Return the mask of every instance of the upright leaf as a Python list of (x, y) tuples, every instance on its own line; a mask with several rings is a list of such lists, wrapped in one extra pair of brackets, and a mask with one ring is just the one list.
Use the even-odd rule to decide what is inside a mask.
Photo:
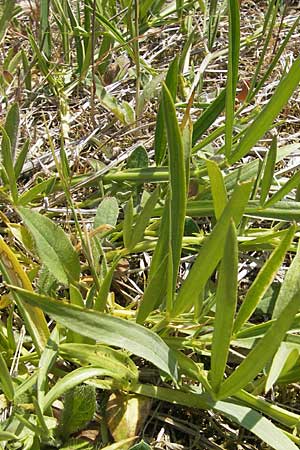
[(266, 159), (264, 172), (263, 177), (261, 183), (261, 192), (260, 199), (261, 205), (264, 205), (267, 198), (268, 197), (270, 188), (272, 183), (276, 161), (277, 151), (277, 135), (273, 136), (271, 145), (269, 150), (266, 155)]
[(222, 174), (222, 173), (217, 164), (217, 163), (211, 160), (206, 160), (206, 164), (210, 181), (213, 200), (215, 213), (215, 216), (218, 221), (226, 205), (227, 201), (227, 195), (226, 188)]
[(11, 149), (12, 159), (14, 159), (16, 152), (17, 144), (19, 129), (20, 115), (18, 103), (14, 103), (9, 110), (7, 114), (4, 128), (10, 140), (11, 145)]
[(171, 192), (170, 207), (171, 213), (170, 217), (171, 233), (171, 240), (173, 267), (173, 290), (175, 291), (176, 282), (182, 247), (182, 239), (183, 235), (186, 210), (186, 185), (185, 166), (183, 142), (181, 133), (176, 116), (176, 112), (173, 100), (168, 89), (164, 84), (162, 102), (167, 135), (169, 162), (170, 186)]
[(226, 102), (225, 109), (226, 113), (225, 130), (225, 154), (228, 158), (232, 150), (233, 129), (235, 100), (238, 77), (239, 52), (240, 48), (240, 22), (239, 9), (240, 5), (238, 0), (228, 0), (229, 20), (229, 44), (228, 67), (227, 73), (226, 96)]
[(218, 286), (216, 296), (216, 312), (215, 316), (213, 337), (211, 355), (211, 363), (210, 380), (213, 390), (217, 392), (223, 379), (229, 350), (237, 299), (238, 251), (237, 239), (235, 227), (233, 222), (230, 223), (225, 242), (224, 254), (222, 260), (219, 273)]

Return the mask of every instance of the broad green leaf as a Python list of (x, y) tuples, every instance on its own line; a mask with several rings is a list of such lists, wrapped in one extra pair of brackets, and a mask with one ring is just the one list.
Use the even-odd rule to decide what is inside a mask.
[(239, 54), (240, 46), (240, 19), (239, 10), (240, 6), (238, 0), (232, 0), (228, 2), (229, 18), (229, 41), (228, 64), (227, 74), (226, 93), (225, 111), (226, 115), (225, 122), (225, 154), (228, 158), (231, 154), (232, 148), (233, 134), (234, 114), (235, 100), (238, 77)]
[[(300, 287), (300, 281), (299, 277), (300, 269), (300, 242), (299, 240), (297, 252), (285, 276), (284, 280), (282, 284), (273, 310), (272, 319), (277, 319), (282, 312), (284, 308), (285, 308), (289, 301), (290, 296), (295, 294), (299, 291)], [(300, 310), (300, 304), (299, 307)]]
[(222, 384), (218, 396), (220, 398), (225, 398), (230, 396), (237, 392), (255, 378), (258, 374), (272, 358), (279, 347), (285, 336), (285, 335), (293, 321), (295, 315), (299, 309), (300, 291), (290, 293), (287, 298), (286, 305), (276, 320), (247, 356), (236, 369)]
[(64, 408), (63, 410), (59, 428), (59, 432), (64, 440), (71, 434), (84, 428), (87, 423), (92, 420), (96, 409), (96, 394), (95, 387), (88, 385), (81, 385), (67, 391), (64, 397)]
[[(155, 159), (156, 165), (161, 165), (165, 157), (167, 140), (166, 139), (166, 130), (164, 117), (163, 112), (163, 106), (161, 101), (159, 108), (156, 121), (155, 136), (154, 146), (155, 150)], [(179, 60), (177, 55), (170, 65), (167, 73), (165, 83), (170, 92), (171, 96), (174, 101), (176, 100), (177, 88), (178, 80)]]
[(206, 164), (210, 181), (213, 200), (215, 213), (215, 216), (218, 221), (227, 203), (227, 194), (222, 173), (217, 164), (217, 163), (211, 160), (206, 160)]
[(14, 160), (14, 159), (16, 152), (18, 138), (19, 128), (20, 116), (19, 107), (18, 103), (14, 103), (10, 108), (7, 114), (4, 128), (10, 140), (12, 160)]
[(138, 145), (131, 154), (127, 160), (126, 167), (127, 169), (134, 168), (141, 168), (148, 167), (149, 163), (149, 159), (147, 151), (143, 145)]
[(213, 389), (217, 393), (224, 376), (229, 349), (233, 326), (234, 315), (236, 308), (238, 283), (237, 285), (238, 271), (238, 249), (236, 231), (233, 221), (229, 226), (225, 242), (224, 251), (218, 277), (218, 284), (216, 296), (216, 312), (215, 316), (213, 337), (211, 355), (211, 362), (210, 381)]
[(186, 191), (186, 180), (183, 143), (181, 133), (176, 116), (176, 111), (172, 97), (167, 87), (163, 84), (163, 89), (162, 102), (167, 136), (169, 163), (170, 185), (171, 194), (170, 197), (170, 212), (171, 241), (173, 268), (173, 290), (175, 291), (178, 269), (181, 255), (182, 245), (182, 238), (184, 230), (184, 226), (186, 210), (186, 202), (187, 198)]
[(142, 441), (130, 448), (130, 450), (151, 450), (151, 448), (147, 443), (142, 440)]
[(275, 119), (287, 102), (300, 82), (300, 56), (294, 62), (289, 71), (282, 79), (276, 89), (271, 99), (248, 128), (245, 134), (241, 139), (238, 145), (229, 160), (230, 164), (233, 164), (247, 154), (251, 149), (264, 135), (271, 127)]
[(79, 258), (67, 236), (62, 229), (48, 218), (34, 211), (23, 207), (19, 207), (18, 210), (22, 219), (34, 238), (37, 250), (40, 258), (43, 263), (59, 282), (66, 284), (79, 280), (80, 272), (80, 265)]
[(97, 208), (96, 213), (96, 215), (94, 221), (94, 228), (96, 228), (102, 225), (109, 225), (114, 226), (116, 225), (119, 213), (119, 208), (118, 203), (115, 197), (108, 197), (103, 199)]
[[(17, 305), (23, 320), (24, 320), (25, 326), (31, 337), (37, 352), (40, 353), (45, 346), (49, 336), (49, 333), (46, 320), (41, 310), (36, 307), (33, 307), (29, 305), (24, 305), (19, 298), (18, 294), (13, 293), (13, 298)], [(33, 290), (31, 283), (26, 273), (12, 251), (2, 238), (0, 238), (0, 271), (4, 280), (8, 284), (12, 284), (23, 288), (27, 290)]]
[(0, 353), (0, 375), (1, 387), (3, 392), (7, 398), (8, 400), (12, 401), (14, 397), (15, 393), (14, 387), (11, 376), (8, 369), (6, 362), (1, 352)]
[(234, 333), (236, 333), (249, 318), (252, 315), (258, 304), (263, 297), (269, 287), (274, 279), (284, 260), (286, 254), (293, 240), (295, 232), (295, 226), (291, 226), (277, 247), (261, 269), (247, 292), (236, 318), (234, 325)]
[(263, 177), (261, 183), (261, 187), (260, 202), (262, 206), (264, 205), (269, 193), (270, 188), (272, 183), (276, 161), (277, 151), (277, 137), (276, 135), (272, 137), (272, 142), (269, 150), (266, 155), (266, 160), (264, 172)]
[(232, 196), (224, 210), (222, 215), (210, 235), (206, 238), (195, 262), (187, 278), (184, 282), (177, 297), (171, 316), (174, 317), (183, 312), (190, 310), (193, 304), (198, 303), (199, 296), (203, 290), (209, 278), (222, 257), (224, 240), (228, 231), (229, 224), (233, 218), (237, 225), (241, 218), (250, 194), (252, 183), (247, 183), (237, 186)]
[(173, 353), (159, 336), (147, 329), (132, 322), (105, 314), (67, 304), (53, 299), (49, 297), (39, 295), (17, 288), (13, 288), (24, 301), (34, 306), (38, 306), (47, 314), (52, 317), (66, 327), (78, 333), (102, 343), (122, 348), (151, 362), (163, 371), (175, 378), (177, 373), (177, 364)]

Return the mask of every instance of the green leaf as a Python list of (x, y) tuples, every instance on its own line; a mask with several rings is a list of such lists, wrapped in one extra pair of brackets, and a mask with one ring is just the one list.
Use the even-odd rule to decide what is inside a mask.
[(299, 289), (296, 293), (292, 292), (287, 297), (286, 305), (274, 323), (270, 327), (265, 334), (242, 362), (236, 369), (224, 382), (221, 386), (218, 397), (221, 398), (225, 398), (230, 396), (237, 392), (255, 378), (260, 371), (264, 368), (268, 361), (272, 358), (279, 347), (293, 321), (295, 315), (299, 308), (300, 292)]
[(228, 158), (231, 153), (232, 149), (234, 114), (236, 91), (238, 76), (239, 55), (240, 45), (240, 19), (239, 10), (240, 6), (238, 0), (232, 0), (228, 2), (229, 10), (229, 44), (228, 67), (227, 73), (226, 96), (225, 111), (226, 109), (225, 128), (225, 154)]
[[(155, 159), (156, 165), (161, 165), (165, 157), (167, 140), (166, 139), (166, 129), (163, 110), (163, 105), (161, 100), (158, 112), (156, 121), (155, 136), (154, 146), (155, 150)], [(177, 87), (178, 83), (179, 59), (177, 55), (169, 66), (169, 68), (166, 77), (165, 83), (170, 92), (171, 96), (174, 101), (176, 100)]]
[(20, 152), (19, 153), (16, 158), (16, 160), (14, 166), (15, 178), (18, 179), (23, 167), (28, 154), (30, 144), (30, 140), (28, 138), (23, 145)]
[(238, 271), (238, 249), (236, 231), (233, 221), (230, 223), (225, 243), (224, 253), (221, 264), (218, 279), (218, 284), (216, 296), (216, 312), (215, 316), (213, 337), (211, 355), (211, 362), (210, 381), (213, 389), (217, 393), (224, 376), (229, 349), (233, 326), (234, 315), (236, 308), (238, 283), (237, 285)]
[[(223, 251), (223, 245), (232, 217), (236, 224), (240, 221), (246, 204), (250, 194), (252, 183), (246, 183), (237, 186), (232, 196), (224, 210), (222, 215), (213, 230), (204, 242), (202, 247), (199, 252), (198, 256), (187, 278), (184, 282), (177, 297), (171, 316), (174, 317), (183, 312), (190, 310), (193, 304), (199, 301), (199, 296), (202, 292), (209, 278), (222, 257)], [(202, 264), (204, 260), (206, 263)]]
[(214, 406), (214, 410), (215, 410), (225, 415), (235, 422), (253, 433), (266, 443), (276, 450), (297, 450), (298, 448), (284, 433), (284, 432), (277, 427), (270, 421), (257, 412), (250, 408), (232, 403), (219, 401)]
[(247, 154), (251, 149), (264, 135), (271, 127), (275, 119), (287, 102), (300, 82), (300, 56), (294, 62), (286, 76), (283, 77), (276, 89), (271, 99), (248, 128), (245, 134), (241, 139), (238, 145), (229, 160), (230, 164), (233, 164)]
[(299, 276), (300, 270), (300, 242), (299, 240), (297, 252), (286, 274), (277, 297), (272, 316), (272, 319), (277, 319), (282, 312), (284, 308), (285, 308), (289, 301), (290, 296), (296, 294), (300, 288), (300, 280)]
[(149, 159), (148, 154), (144, 146), (142, 145), (138, 145), (131, 154), (127, 160), (126, 167), (127, 169), (134, 168), (141, 168), (148, 167), (149, 163)]
[(159, 336), (147, 329), (132, 322), (105, 314), (67, 304), (53, 299), (49, 297), (39, 295), (14, 287), (13, 289), (17, 292), (25, 302), (38, 307), (66, 327), (84, 336), (89, 337), (105, 344), (120, 347), (151, 362), (156, 366), (174, 378), (177, 376), (177, 364), (173, 353)]
[(103, 368), (113, 372), (115, 370), (121, 379), (136, 380), (138, 379), (138, 373), (137, 368), (134, 363), (124, 351), (116, 350), (104, 345), (94, 344), (95, 345), (76, 343), (64, 343), (59, 345), (59, 353), (63, 358), (84, 366), (88, 364), (97, 367)]
[(182, 249), (182, 240), (184, 229), (187, 196), (186, 193), (186, 181), (185, 168), (184, 151), (182, 137), (177, 120), (175, 106), (170, 92), (167, 87), (163, 84), (163, 91), (162, 102), (167, 136), (168, 146), (170, 182), (170, 188), (171, 192), (170, 201), (171, 247), (172, 248), (173, 274), (173, 290), (175, 290), (177, 279), (177, 275)]
[(133, 248), (137, 244), (143, 239), (145, 230), (148, 224), (151, 217), (152, 217), (154, 208), (158, 200), (159, 196), (159, 189), (157, 188), (151, 195), (147, 201), (141, 213), (137, 216), (135, 225), (134, 225), (129, 245), (129, 248)]
[(0, 375), (1, 387), (3, 392), (7, 398), (8, 400), (12, 401), (14, 397), (15, 393), (11, 375), (10, 374), (4, 358), (1, 352), (0, 353)]
[(265, 387), (266, 394), (273, 386), (276, 382), (278, 378), (282, 375), (284, 376), (287, 372), (295, 366), (299, 357), (299, 349), (294, 347), (293, 344), (285, 343), (287, 342), (283, 342), (275, 355), (268, 373), (266, 382)]
[(133, 200), (131, 196), (124, 209), (123, 233), (123, 237), (124, 245), (129, 251), (130, 249), (131, 242), (133, 235), (133, 215), (134, 217)]
[[(13, 163), (12, 149), (10, 139), (5, 129), (1, 128), (2, 137), (1, 148), (1, 157), (3, 166), (5, 170), (5, 173), (8, 179), (10, 189), (13, 200), (16, 202), (18, 197), (18, 192), (17, 188), (15, 175)], [(2, 181), (5, 183), (5, 180)]]
[(4, 128), (10, 140), (11, 146), (11, 151), (12, 159), (14, 159), (16, 152), (18, 137), (19, 130), (20, 116), (19, 107), (18, 103), (14, 103), (10, 108), (7, 114)]
[(37, 382), (37, 396), (41, 411), (43, 409), (43, 405), (44, 399), (48, 386), (48, 374), (55, 362), (58, 354), (59, 336), (58, 328), (56, 326), (51, 333), (46, 346), (43, 352), (39, 361), (39, 368)]
[(284, 197), (291, 192), (291, 190), (299, 186), (300, 182), (300, 172), (296, 172), (276, 193), (265, 203), (264, 207), (269, 207), (281, 200)]
[(211, 160), (206, 160), (206, 164), (210, 181), (213, 200), (215, 212), (215, 216), (218, 221), (227, 203), (227, 194), (225, 185), (222, 173), (217, 163)]
[(214, 122), (220, 115), (224, 109), (225, 106), (226, 90), (223, 90), (215, 100), (211, 104), (202, 114), (198, 120), (193, 124), (193, 140), (192, 138), (193, 146), (205, 132)]
[(266, 155), (265, 169), (264, 170), (263, 177), (261, 183), (261, 190), (260, 201), (262, 206), (264, 205), (269, 193), (273, 178), (276, 161), (277, 151), (277, 135), (273, 136), (271, 145), (269, 150)]
[(64, 441), (73, 433), (83, 429), (86, 424), (93, 419), (96, 408), (96, 394), (95, 387), (88, 385), (80, 385), (82, 386), (77, 386), (66, 393), (64, 399), (64, 407), (61, 420), (60, 429), (60, 434)]
[(34, 238), (37, 250), (40, 258), (43, 263), (59, 282), (66, 284), (70, 282), (75, 282), (79, 280), (80, 272), (80, 264), (78, 256), (67, 236), (61, 228), (49, 219), (32, 210), (30, 210), (24, 207), (19, 207), (18, 210), (21, 217)]
[(253, 313), (262, 298), (271, 284), (283, 262), (287, 251), (292, 243), (295, 232), (295, 226), (291, 226), (284, 236), (277, 248), (273, 252), (262, 268), (260, 269), (259, 273), (250, 287), (241, 306), (236, 318), (234, 326), (234, 333), (236, 333), (249, 318)]
[(98, 207), (96, 211), (96, 215), (94, 221), (94, 228), (96, 228), (102, 225), (109, 225), (114, 226), (116, 225), (119, 213), (119, 208), (118, 203), (115, 197), (107, 197), (102, 200)]

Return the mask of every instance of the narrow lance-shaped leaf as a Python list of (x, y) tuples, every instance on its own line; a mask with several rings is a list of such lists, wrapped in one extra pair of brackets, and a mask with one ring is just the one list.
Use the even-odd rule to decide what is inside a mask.
[(137, 244), (143, 239), (145, 230), (153, 213), (154, 208), (158, 200), (159, 196), (159, 191), (157, 188), (150, 196), (140, 214), (136, 217), (136, 222), (133, 228), (129, 247), (132, 248)]
[(175, 303), (171, 316), (174, 317), (183, 312), (189, 311), (195, 302), (197, 302), (209, 278), (222, 257), (223, 251), (223, 245), (228, 229), (229, 223), (233, 217), (236, 224), (239, 223), (250, 194), (252, 183), (245, 183), (237, 186), (222, 215), (211, 233), (206, 239), (190, 272), (187, 278), (184, 282), (180, 290)]
[(214, 122), (221, 114), (225, 107), (226, 90), (224, 89), (219, 95), (211, 104), (202, 114), (198, 120), (194, 123), (193, 128), (193, 137), (192, 141), (193, 145), (200, 139), (203, 134)]
[(1, 146), (1, 150), (2, 164), (5, 170), (5, 173), (7, 177), (13, 200), (16, 202), (18, 197), (18, 192), (16, 182), (14, 169), (13, 162), (12, 149), (10, 139), (5, 129), (1, 127), (2, 139)]
[(272, 358), (279, 347), (293, 321), (295, 315), (299, 309), (300, 301), (300, 293), (299, 289), (296, 293), (292, 292), (288, 297), (286, 305), (276, 320), (271, 326), (266, 333), (237, 368), (224, 382), (221, 386), (218, 396), (220, 399), (231, 396), (252, 381)]
[(36, 246), (40, 259), (59, 282), (66, 284), (79, 280), (80, 272), (80, 267), (79, 258), (67, 236), (61, 228), (49, 219), (36, 212), (23, 207), (19, 207), (18, 210), (21, 217), (34, 238)]
[[(163, 113), (163, 107), (161, 102), (160, 104), (156, 120), (155, 137), (154, 147), (155, 149), (155, 161), (157, 165), (161, 165), (164, 159), (166, 151), (166, 134), (165, 123)], [(169, 90), (174, 101), (176, 100), (177, 86), (178, 75), (179, 65), (179, 59), (177, 55), (170, 65), (166, 77), (166, 85)]]
[(167, 87), (163, 84), (163, 94), (162, 101), (167, 134), (169, 162), (170, 185), (171, 193), (170, 217), (171, 229), (171, 240), (173, 264), (173, 290), (175, 291), (178, 270), (181, 254), (184, 225), (186, 210), (186, 184), (185, 167), (183, 143), (181, 133), (176, 116), (176, 111), (172, 97)]
[(264, 172), (263, 177), (261, 183), (261, 192), (260, 199), (261, 205), (265, 205), (264, 204), (269, 194), (269, 191), (272, 183), (276, 161), (277, 151), (277, 135), (273, 136), (271, 145), (269, 150), (266, 155), (266, 160)]
[(233, 222), (231, 222), (228, 231), (225, 242), (224, 253), (220, 268), (218, 284), (216, 296), (216, 313), (215, 317), (211, 356), (211, 363), (210, 380), (213, 390), (217, 392), (223, 379), (229, 350), (237, 299), (237, 282), (238, 260), (238, 249), (236, 232), (235, 227)]
[(300, 183), (300, 171), (297, 171), (277, 192), (266, 202), (264, 206), (265, 208), (269, 207), (273, 205), (284, 198), (286, 195), (290, 193), (292, 189), (294, 189), (298, 187)]
[(259, 273), (249, 289), (241, 306), (237, 315), (234, 326), (234, 333), (238, 332), (242, 326), (249, 318), (252, 315), (258, 304), (263, 297), (272, 282), (283, 262), (286, 254), (293, 240), (295, 232), (295, 226), (291, 226), (277, 247), (261, 269)]
[(14, 289), (23, 300), (25, 302), (40, 308), (47, 314), (68, 328), (84, 336), (89, 337), (105, 344), (120, 347), (151, 362), (156, 366), (173, 378), (177, 378), (177, 364), (173, 353), (160, 337), (151, 331), (141, 326), (123, 319), (110, 316), (110, 315), (78, 307), (55, 300), (49, 297), (40, 295), (14, 287)]
[(229, 43), (228, 66), (227, 74), (226, 95), (226, 101), (225, 110), (226, 114), (225, 129), (225, 153), (227, 157), (230, 155), (232, 146), (233, 127), (234, 119), (234, 113), (235, 99), (238, 76), (239, 50), (240, 50), (240, 22), (239, 9), (240, 5), (238, 0), (228, 0), (229, 18)]
[(206, 164), (210, 181), (213, 200), (215, 213), (215, 216), (218, 221), (227, 203), (227, 195), (226, 188), (222, 174), (222, 173), (217, 164), (217, 163), (211, 160), (206, 160)]
[(296, 365), (299, 357), (299, 349), (294, 347), (283, 341), (281, 345), (274, 357), (268, 373), (266, 382), (265, 387), (265, 393), (267, 393), (273, 386), (282, 373), (287, 372), (294, 366)]
[(264, 135), (271, 127), (275, 119), (287, 102), (300, 82), (300, 56), (294, 62), (286, 76), (282, 78), (271, 99), (248, 128), (245, 134), (241, 139), (233, 154), (229, 159), (231, 165), (247, 154), (251, 149)]
[(7, 114), (7, 115), (4, 128), (10, 140), (11, 145), (11, 149), (12, 159), (14, 159), (16, 152), (17, 143), (19, 130), (20, 115), (18, 103), (14, 103), (9, 110)]
[(133, 208), (133, 200), (131, 196), (124, 209), (123, 233), (123, 237), (124, 245), (127, 249), (130, 249), (132, 236), (133, 232), (133, 217), (134, 213)]

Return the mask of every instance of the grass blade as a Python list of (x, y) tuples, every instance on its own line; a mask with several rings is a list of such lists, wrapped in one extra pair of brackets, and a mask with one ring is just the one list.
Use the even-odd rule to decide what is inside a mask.
[(206, 160), (206, 164), (210, 181), (213, 200), (215, 213), (215, 216), (218, 221), (227, 203), (227, 195), (226, 188), (222, 174), (222, 173), (218, 166), (215, 162), (211, 160)]
[(277, 138), (275, 135), (272, 140), (271, 146), (266, 156), (266, 160), (265, 167), (262, 180), (261, 183), (261, 190), (260, 201), (262, 206), (265, 206), (265, 202), (268, 196), (270, 188), (272, 183), (276, 161), (277, 151)]

